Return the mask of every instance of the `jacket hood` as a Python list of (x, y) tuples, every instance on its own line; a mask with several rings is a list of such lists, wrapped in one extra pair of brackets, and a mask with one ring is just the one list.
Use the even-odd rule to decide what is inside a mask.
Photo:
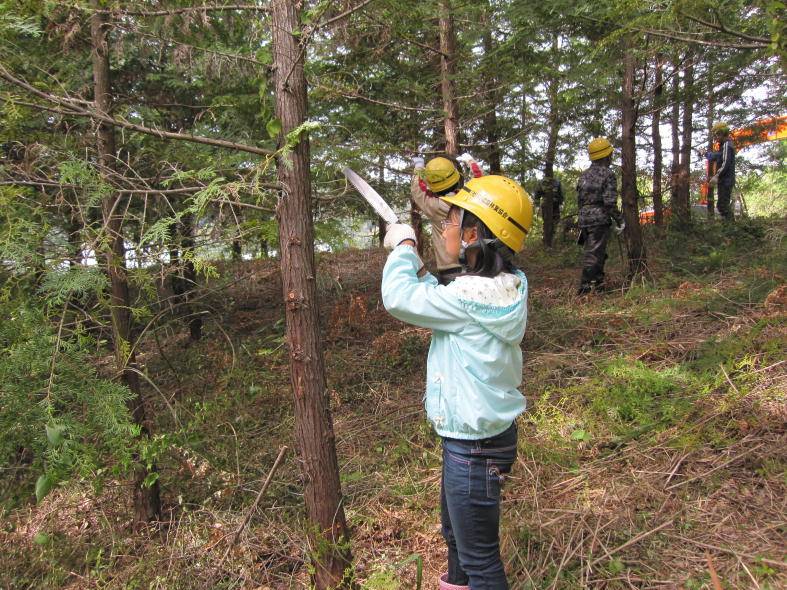
[(515, 274), (503, 273), (493, 278), (474, 276), (460, 276), (447, 286), (448, 290), (458, 298), (469, 314), (476, 322), (497, 338), (507, 343), (518, 344), (524, 336), (527, 317), (527, 294), (528, 288), (526, 276), (519, 270)]

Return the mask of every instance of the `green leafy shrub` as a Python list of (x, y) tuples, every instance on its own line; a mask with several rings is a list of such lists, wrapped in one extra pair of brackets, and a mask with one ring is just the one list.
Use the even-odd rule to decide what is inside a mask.
[(42, 311), (24, 305), (2, 304), (0, 308), (0, 461), (17, 466), (15, 481), (6, 480), (0, 488), (0, 500), (16, 503), (35, 495), (39, 501), (60, 482), (75, 477), (86, 478), (99, 485), (103, 475), (120, 473), (131, 465), (133, 447), (140, 431), (132, 422), (126, 404), (131, 394), (126, 387), (102, 378), (92, 369), (88, 351), (93, 340), (77, 330), (65, 340), (52, 326)]

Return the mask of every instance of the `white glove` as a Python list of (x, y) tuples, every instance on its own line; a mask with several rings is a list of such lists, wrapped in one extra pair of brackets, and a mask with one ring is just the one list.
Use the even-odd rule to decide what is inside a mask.
[(469, 167), (471, 163), (472, 162), (476, 160), (468, 153), (464, 153), (457, 157), (457, 160), (463, 163)]
[(611, 218), (611, 222), (612, 228), (616, 235), (620, 235), (622, 234), (624, 230), (626, 225), (624, 220), (621, 221), (620, 225), (618, 225), (617, 221), (613, 218)]
[(710, 186), (716, 186), (718, 183), (718, 173), (710, 178), (708, 182)]
[(425, 166), (425, 161), (423, 157), (419, 156), (415, 156), (412, 160), (413, 167), (416, 169), (423, 169)]
[(414, 230), (409, 224), (391, 224), (387, 226), (383, 246), (391, 251), (403, 241), (409, 239), (416, 243), (416, 238)]

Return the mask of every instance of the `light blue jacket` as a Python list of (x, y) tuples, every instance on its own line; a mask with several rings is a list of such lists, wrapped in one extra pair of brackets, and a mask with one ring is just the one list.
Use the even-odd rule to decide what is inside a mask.
[[(525, 397), (518, 391), (522, 375), (522, 354), (520, 343), (524, 335), (527, 317), (527, 279), (523, 273), (501, 275), (495, 279), (479, 277), (463, 277), (446, 286), (440, 286), (434, 276), (428, 274), (419, 279), (416, 274), (422, 263), (413, 248), (404, 245), (396, 247), (389, 256), (383, 271), (382, 294), (384, 306), (395, 317), (406, 323), (432, 329), (432, 339), (428, 355), (425, 400), (427, 416), (440, 436), (468, 440), (487, 438), (503, 432), (526, 407)], [(502, 306), (499, 294), (501, 282), (507, 285)]]

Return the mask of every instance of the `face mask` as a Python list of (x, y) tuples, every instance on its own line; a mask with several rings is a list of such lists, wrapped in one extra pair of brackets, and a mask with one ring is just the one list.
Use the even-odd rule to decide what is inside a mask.
[(468, 242), (461, 238), (461, 245), (459, 253), (458, 261), (462, 267), (466, 267), (467, 263), (467, 249), (471, 247), (472, 243)]

